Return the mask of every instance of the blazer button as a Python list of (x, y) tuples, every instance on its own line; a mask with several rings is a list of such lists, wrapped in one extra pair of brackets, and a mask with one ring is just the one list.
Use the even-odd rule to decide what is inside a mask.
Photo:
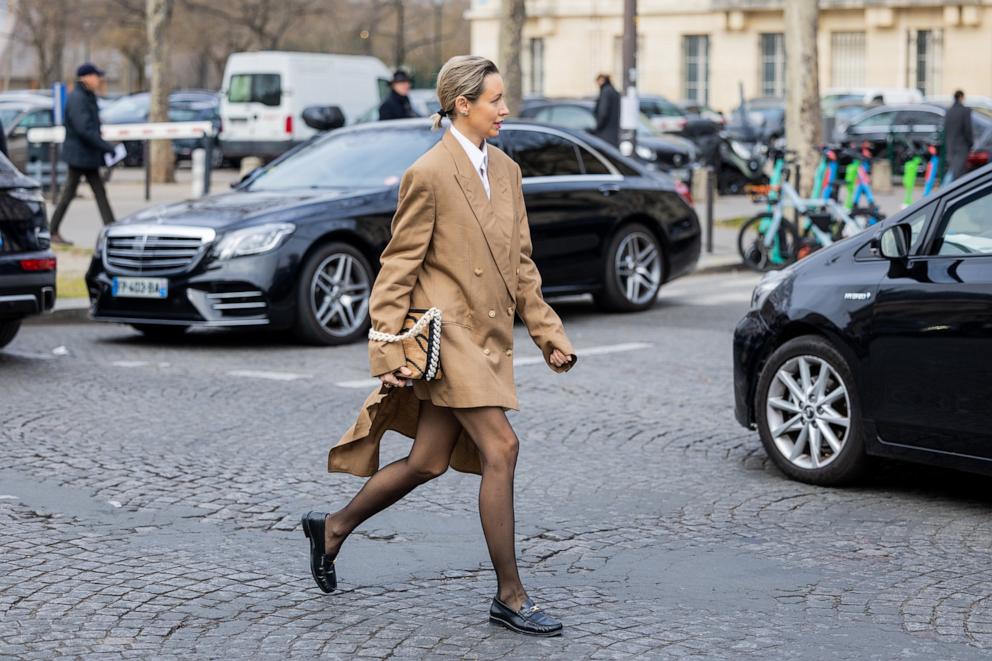
[(507, 309), (507, 313), (508, 315), (512, 315), (513, 313), (513, 308), (512, 306), (508, 306)]
[(519, 274), (519, 268), (516, 268), (515, 271), (516, 274)]
[(487, 313), (490, 318), (494, 318), (496, 315), (496, 314), (495, 310), (491, 310)]
[(481, 268), (476, 268), (475, 267), (474, 272), (476, 276), (481, 276), (483, 271), (482, 270)]
[(483, 351), (484, 355), (488, 356), (489, 354), (490, 356), (491, 351), (489, 348), (485, 348)]
[(512, 356), (512, 351), (511, 349), (507, 349), (505, 352), (508, 357)]

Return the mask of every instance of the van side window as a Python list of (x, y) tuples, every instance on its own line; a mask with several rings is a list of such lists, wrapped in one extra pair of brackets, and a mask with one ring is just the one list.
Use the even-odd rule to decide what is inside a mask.
[(277, 106), (281, 104), (281, 76), (277, 74), (236, 74), (231, 77), (228, 93), (228, 100), (233, 103), (247, 103), (254, 102), (270, 106)]

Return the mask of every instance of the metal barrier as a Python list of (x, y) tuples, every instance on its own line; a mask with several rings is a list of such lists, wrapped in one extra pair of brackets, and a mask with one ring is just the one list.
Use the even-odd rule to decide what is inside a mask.
[[(142, 145), (145, 174), (145, 200), (150, 200), (151, 170), (150, 172), (149, 140), (173, 140), (206, 138), (204, 148), (205, 154), (202, 181), (202, 194), (209, 194), (213, 144), (212, 138), (217, 134), (213, 124), (207, 120), (197, 122), (170, 122), (112, 125), (106, 125), (101, 128), (101, 136), (108, 141), (141, 141)], [(28, 143), (51, 144), (50, 164), (52, 171), (52, 191), (53, 201), (57, 200), (58, 190), (57, 173), (58, 147), (65, 139), (65, 126), (56, 126), (41, 128), (32, 128), (27, 131)]]

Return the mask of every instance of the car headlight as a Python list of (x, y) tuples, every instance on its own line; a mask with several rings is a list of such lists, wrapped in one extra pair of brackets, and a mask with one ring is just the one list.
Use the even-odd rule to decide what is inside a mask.
[(657, 159), (657, 154), (651, 149), (645, 146), (638, 145), (635, 150), (636, 155), (644, 160), (649, 161), (653, 161)]
[(106, 246), (107, 240), (107, 228), (102, 228), (99, 233), (94, 251), (95, 256), (101, 255), (104, 250)]
[(215, 246), (213, 253), (218, 259), (228, 259), (241, 256), (261, 254), (275, 249), (297, 228), (291, 223), (271, 223), (234, 231), (222, 236)]
[(22, 201), (40, 203), (44, 202), (44, 198), (40, 189), (32, 188), (14, 188), (8, 190), (7, 193), (9, 196)]
[(764, 304), (768, 298), (791, 274), (791, 270), (787, 268), (782, 270), (770, 271), (765, 274), (753, 290), (751, 299), (750, 310), (754, 311), (760, 309)]

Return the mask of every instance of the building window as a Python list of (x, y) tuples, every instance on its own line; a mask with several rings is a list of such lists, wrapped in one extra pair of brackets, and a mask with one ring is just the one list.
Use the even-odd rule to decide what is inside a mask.
[(907, 61), (909, 66), (907, 77), (909, 85), (916, 88), (924, 95), (934, 95), (940, 93), (941, 83), (942, 47), (942, 30), (910, 30), (908, 42), (909, 50)]
[(528, 69), (526, 78), (528, 85), (527, 93), (535, 95), (543, 95), (544, 91), (544, 42), (543, 38), (532, 38), (529, 40), (528, 53)]
[(762, 33), (760, 37), (761, 74), (760, 87), (762, 96), (785, 97), (785, 63), (784, 38), (782, 33)]
[(683, 63), (682, 72), (684, 98), (708, 106), (709, 66), (709, 35), (685, 35), (682, 40)]
[(853, 88), (864, 87), (866, 78), (865, 65), (866, 49), (864, 32), (833, 32), (831, 36), (831, 52), (830, 56), (831, 70), (830, 86), (840, 88)]

